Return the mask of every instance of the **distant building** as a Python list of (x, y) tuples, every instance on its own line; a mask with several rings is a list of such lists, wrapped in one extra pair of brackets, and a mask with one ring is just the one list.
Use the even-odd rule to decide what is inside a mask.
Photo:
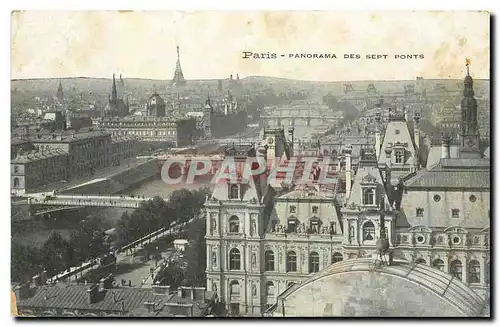
[(196, 123), (196, 119), (180, 117), (178, 118), (134, 115), (134, 116), (125, 117), (121, 118), (117, 117), (107, 117), (94, 121), (98, 127), (107, 131), (116, 136), (120, 135), (125, 136), (135, 136), (140, 142), (164, 142), (172, 144), (175, 146), (184, 146), (193, 144), (197, 134)]
[(160, 97), (158, 93), (155, 92), (148, 100), (147, 104), (146, 105), (146, 110), (147, 116), (160, 117), (165, 117), (166, 115), (166, 105), (164, 100)]
[[(129, 113), (129, 105), (124, 100), (122, 96), (118, 94), (116, 82), (115, 78), (115, 74), (113, 74), (112, 90), (109, 98), (108, 103), (104, 109), (103, 116), (108, 117), (126, 117)], [(121, 76), (120, 79), (121, 81)]]
[(24, 152), (23, 148), (19, 148), (17, 154), (11, 159), (11, 189), (28, 192), (50, 183), (86, 176), (90, 176), (96, 171), (103, 168), (120, 164), (123, 160), (136, 157), (137, 145), (135, 137), (113, 136), (109, 133), (94, 130), (90, 128), (77, 132), (73, 130), (53, 132), (43, 130), (31, 136), (28, 140), (34, 150)]

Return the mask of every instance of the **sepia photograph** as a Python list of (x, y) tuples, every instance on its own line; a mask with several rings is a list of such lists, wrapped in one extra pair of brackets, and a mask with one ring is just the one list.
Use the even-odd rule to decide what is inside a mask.
[(54, 11), (20, 10), (11, 12), (10, 139), (10, 279), (13, 316), (43, 318), (246, 318), (330, 317), (335, 318), (491, 318), (490, 213), (491, 154), (490, 13), (485, 11)]

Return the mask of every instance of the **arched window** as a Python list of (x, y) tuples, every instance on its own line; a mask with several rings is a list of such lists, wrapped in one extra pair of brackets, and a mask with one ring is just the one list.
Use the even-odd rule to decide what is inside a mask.
[(269, 296), (274, 296), (274, 286), (273, 282), (270, 281), (266, 283), (266, 295)]
[(444, 271), (444, 264), (443, 260), (439, 259), (437, 259), (433, 261), (432, 265), (433, 267), (442, 271)]
[(238, 199), (239, 197), (239, 190), (238, 185), (234, 184), (230, 186), (230, 199)]
[(450, 273), (455, 277), (461, 280), (462, 280), (462, 264), (459, 260), (455, 260), (450, 263)]
[(374, 203), (374, 193), (373, 189), (367, 189), (363, 190), (363, 204), (366, 205), (373, 205)]
[(18, 173), (19, 171), (19, 166), (14, 166), (14, 173)]
[(19, 187), (20, 184), (19, 179), (20, 178), (15, 177), (13, 180), (14, 187)]
[(297, 257), (295, 252), (293, 251), (289, 251), (287, 254), (287, 272), (296, 272), (297, 270)]
[(332, 256), (332, 264), (335, 263), (343, 261), (343, 255), (341, 253), (337, 252), (335, 252)]
[(232, 280), (230, 284), (230, 295), (239, 295), (240, 293), (240, 289), (239, 282), (235, 280)]
[(274, 255), (273, 251), (269, 250), (265, 252), (265, 271), (274, 271)]
[(311, 252), (309, 258), (309, 273), (315, 273), (319, 271), (319, 254), (316, 252)]
[(229, 222), (229, 229), (230, 233), (239, 233), (239, 219), (238, 217), (233, 215), (233, 216), (230, 217)]
[(375, 227), (374, 225), (370, 220), (363, 225), (363, 241), (373, 241), (375, 237)]
[(470, 283), (480, 283), (480, 271), (481, 267), (479, 262), (476, 260), (471, 260), (469, 263), (468, 270), (469, 268), (468, 281)]
[(237, 249), (235, 248), (230, 251), (230, 270), (240, 270), (241, 265), (240, 258), (240, 251)]
[(426, 264), (426, 261), (424, 259), (420, 258), (419, 258), (415, 260), (415, 263), (420, 264)]

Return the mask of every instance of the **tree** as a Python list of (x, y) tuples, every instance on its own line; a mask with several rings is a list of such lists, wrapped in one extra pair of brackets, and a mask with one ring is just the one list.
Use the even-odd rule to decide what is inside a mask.
[(36, 248), (32, 246), (26, 246), (16, 243), (12, 243), (11, 256), (11, 280), (16, 282), (20, 282), (29, 281), (33, 275), (42, 270), (41, 263), (40, 251)]
[(68, 263), (72, 261), (72, 251), (67, 241), (63, 239), (61, 235), (57, 232), (53, 231), (47, 240), (42, 247), (41, 252), (41, 256), (44, 267), (50, 275), (60, 272), (68, 268), (69, 264)]
[(185, 256), (187, 263), (187, 281), (189, 285), (200, 286), (205, 286), (206, 280), (205, 276), (206, 264), (206, 243), (205, 238), (206, 224), (206, 220), (202, 218), (199, 218), (192, 221), (187, 227), (186, 234), (189, 244), (186, 250)]
[(170, 286), (171, 289), (175, 289), (182, 285), (185, 278), (185, 272), (176, 262), (172, 262), (165, 268), (159, 272), (155, 278), (155, 282), (160, 281), (162, 284)]

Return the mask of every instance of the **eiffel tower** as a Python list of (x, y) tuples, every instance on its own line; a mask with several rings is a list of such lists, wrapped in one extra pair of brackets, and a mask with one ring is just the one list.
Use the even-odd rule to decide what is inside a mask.
[(180, 55), (179, 46), (177, 46), (177, 60), (176, 67), (172, 83), (173, 86), (184, 86), (186, 85), (186, 81), (183, 74), (180, 62)]

